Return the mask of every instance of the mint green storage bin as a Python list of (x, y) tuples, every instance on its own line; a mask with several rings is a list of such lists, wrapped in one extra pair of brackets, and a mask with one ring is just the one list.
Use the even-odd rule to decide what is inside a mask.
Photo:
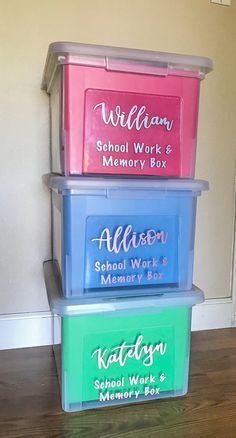
[(188, 387), (191, 322), (192, 306), (203, 301), (204, 297), (202, 291), (196, 288), (189, 291), (152, 296), (115, 299), (102, 299), (98, 302), (61, 298), (60, 293), (60, 284), (59, 277), (52, 262), (44, 263), (45, 277), (51, 310), (55, 316), (55, 324), (61, 323), (61, 345), (56, 338), (54, 348), (61, 390), (62, 408), (66, 411), (77, 411), (105, 406), (137, 402), (184, 395)]

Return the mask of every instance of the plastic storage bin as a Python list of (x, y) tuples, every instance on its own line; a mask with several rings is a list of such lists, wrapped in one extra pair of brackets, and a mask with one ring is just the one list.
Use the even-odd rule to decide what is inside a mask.
[(44, 72), (42, 86), (50, 95), (51, 119), (52, 171), (67, 174), (100, 174), (147, 175), (171, 177), (194, 177), (198, 106), (200, 81), (212, 68), (212, 61), (207, 58), (167, 53), (73, 43), (60, 42), (50, 44)]
[(53, 219), (53, 258), (57, 261), (62, 277), (63, 292), (66, 297), (81, 297), (120, 296), (130, 294), (156, 293), (158, 287), (160, 291), (171, 290), (184, 290), (191, 289), (193, 264), (196, 205), (197, 197), (203, 190), (208, 188), (208, 183), (203, 181), (181, 180), (158, 180), (87, 178), (64, 177), (48, 175), (44, 179), (46, 184), (52, 189)]
[[(59, 315), (61, 320), (61, 349), (59, 344), (54, 348), (61, 389), (62, 408), (66, 411), (77, 411), (105, 406), (184, 395), (187, 391), (188, 385), (191, 319), (192, 306), (203, 301), (204, 297), (202, 292), (195, 288), (188, 292), (130, 299), (125, 298), (118, 300), (101, 300), (97, 303), (83, 304), (75, 299), (67, 300), (60, 297), (60, 283), (51, 262), (44, 263), (45, 277), (51, 310), (55, 315)], [(58, 335), (55, 330), (55, 344), (59, 342)], [(55, 329), (58, 324), (58, 318), (55, 318)]]

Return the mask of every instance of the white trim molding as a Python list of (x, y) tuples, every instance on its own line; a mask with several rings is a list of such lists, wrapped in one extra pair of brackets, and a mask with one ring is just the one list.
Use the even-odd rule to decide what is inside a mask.
[(25, 313), (17, 314), (0, 315), (0, 350), (9, 349), (30, 347), (47, 345), (51, 345), (53, 341), (52, 332), (53, 334), (52, 325), (53, 321), (51, 311), (46, 312)]
[(192, 331), (213, 329), (233, 327), (235, 326), (234, 306), (232, 298), (223, 298), (221, 299), (207, 299), (204, 303), (197, 305), (193, 307), (192, 316), (192, 325), (191, 327)]
[[(0, 315), (0, 350), (8, 349), (32, 347), (48, 345), (52, 345), (53, 341), (53, 318), (51, 312), (38, 312), (30, 314), (28, 313), (22, 314), (18, 314)], [(224, 299), (217, 299), (207, 300), (203, 303), (193, 307), (192, 316), (192, 331), (201, 330), (232, 327), (235, 326), (234, 311), (234, 306), (231, 298), (226, 298)], [(60, 336), (58, 332), (57, 336), (58, 340)]]

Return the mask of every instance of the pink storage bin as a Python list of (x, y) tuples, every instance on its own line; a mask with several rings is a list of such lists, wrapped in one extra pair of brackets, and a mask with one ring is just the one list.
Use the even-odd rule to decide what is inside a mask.
[(99, 174), (131, 175), (165, 177), (179, 177), (194, 178), (195, 164), (198, 108), (200, 81), (212, 68), (212, 62), (208, 58), (102, 46), (58, 42), (50, 44), (44, 71), (42, 87), (50, 94), (52, 171), (66, 175)]

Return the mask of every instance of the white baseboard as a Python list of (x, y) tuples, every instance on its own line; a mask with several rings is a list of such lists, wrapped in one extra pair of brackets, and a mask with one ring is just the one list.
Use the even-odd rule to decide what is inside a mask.
[(53, 341), (52, 334), (52, 325), (53, 321), (51, 312), (37, 312), (33, 313), (0, 315), (0, 350), (7, 349), (21, 348), (38, 346), (51, 345)]
[[(20, 314), (0, 315), (0, 350), (9, 349), (31, 347), (37, 346), (52, 345), (52, 335), (53, 320), (51, 312), (36, 312), (38, 313), (27, 314)], [(212, 300), (207, 300), (203, 303), (193, 307), (192, 318), (192, 331), (210, 329), (231, 327), (235, 325), (233, 303), (231, 299), (214, 299)]]
[(192, 316), (192, 325), (191, 327), (192, 331), (213, 329), (222, 328), (234, 327), (235, 325), (234, 307), (233, 302), (231, 298), (224, 298), (220, 299), (215, 299), (207, 300), (203, 303), (193, 307)]

